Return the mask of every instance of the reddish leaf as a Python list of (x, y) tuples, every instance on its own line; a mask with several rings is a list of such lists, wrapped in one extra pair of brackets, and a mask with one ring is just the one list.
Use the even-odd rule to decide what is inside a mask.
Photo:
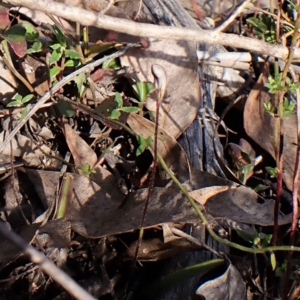
[(5, 29), (10, 25), (9, 14), (9, 9), (4, 6), (0, 5), (0, 29), (4, 30)]
[(4, 31), (2, 34), (4, 38), (8, 41), (16, 55), (19, 57), (24, 57), (26, 54), (27, 47), (27, 43), (25, 37), (26, 30), (21, 25), (17, 24)]

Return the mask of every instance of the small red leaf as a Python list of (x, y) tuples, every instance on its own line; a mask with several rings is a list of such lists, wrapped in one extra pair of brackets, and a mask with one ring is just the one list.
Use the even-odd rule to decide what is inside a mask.
[(0, 29), (3, 30), (5, 29), (10, 25), (9, 12), (8, 8), (4, 7), (6, 6), (0, 5)]
[(4, 31), (2, 34), (4, 39), (6, 39), (12, 48), (15, 53), (18, 57), (23, 57), (26, 55), (27, 47), (27, 43), (25, 37), (26, 30), (21, 25), (17, 24)]

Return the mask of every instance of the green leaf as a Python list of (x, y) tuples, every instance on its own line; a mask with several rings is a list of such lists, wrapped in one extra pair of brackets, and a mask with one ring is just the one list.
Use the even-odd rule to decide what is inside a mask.
[(23, 120), (28, 114), (30, 110), (31, 106), (30, 104), (28, 105), (27, 105), (23, 111), (22, 111), (20, 119)]
[(39, 37), (39, 32), (29, 23), (24, 23), (23, 25), (26, 31), (25, 36), (26, 40), (30, 42), (37, 42), (37, 41)]
[(141, 136), (137, 136), (137, 140), (139, 144), (139, 146), (136, 151), (136, 156), (138, 156), (143, 153), (152, 142), (152, 137), (150, 136), (146, 139), (142, 138)]
[(87, 162), (84, 166), (80, 167), (80, 170), (82, 170), (85, 176), (89, 176), (93, 173), (95, 173), (97, 172), (93, 169), (91, 167)]
[(30, 101), (34, 96), (33, 94), (29, 94), (27, 95), (22, 99), (22, 103), (24, 104)]
[(15, 98), (16, 101), (21, 102), (23, 97), (19, 94), (17, 94)]
[(115, 119), (118, 120), (121, 115), (120, 111), (118, 109), (114, 109), (114, 111), (113, 109), (110, 115), (111, 119)]
[(59, 49), (54, 50), (51, 55), (49, 63), (51, 64), (49, 65), (51, 65), (57, 62), (61, 59), (62, 55), (63, 51), (62, 53), (62, 48), (57, 48)]
[(76, 51), (67, 49), (66, 51), (65, 49), (65, 56), (70, 58), (72, 59), (76, 59), (80, 60), (81, 59), (81, 55), (77, 52)]
[(35, 41), (37, 42), (34, 42), (32, 46), (28, 49), (27, 50), (27, 54), (29, 54), (38, 53), (42, 51), (42, 43), (39, 41)]
[(7, 104), (7, 107), (18, 107), (22, 106), (22, 103), (20, 101), (14, 100), (16, 101), (12, 101)]
[(71, 60), (67, 60), (64, 65), (66, 67), (74, 67), (75, 65), (75, 64), (74, 60), (70, 59)]
[(10, 45), (15, 53), (18, 57), (23, 57), (26, 55), (27, 47), (27, 43), (25, 37), (26, 29), (19, 24), (16, 24), (3, 32), (2, 34), (3, 38), (7, 40)]
[(55, 66), (51, 68), (50, 71), (50, 78), (51, 80), (55, 78), (61, 71), (61, 68), (59, 66)]
[(137, 83), (133, 85), (133, 87), (136, 93), (137, 94), (140, 101), (141, 102), (145, 102), (148, 95), (155, 90), (155, 88), (153, 84), (148, 82), (137, 82)]
[(60, 49), (63, 47), (59, 44), (57, 43), (50, 46), (50, 48), (52, 48), (54, 50)]
[(118, 110), (126, 113), (136, 113), (140, 111), (140, 108), (138, 107), (121, 107), (123, 108), (119, 108)]
[(115, 97), (114, 101), (115, 100), (117, 102), (117, 106), (118, 108), (122, 108), (123, 106), (123, 99), (120, 93), (116, 92)]
[(115, 70), (119, 70), (121, 67), (118, 60), (116, 59), (112, 59), (110, 60), (109, 60), (103, 63), (102, 66), (103, 70), (105, 68)]
[(273, 272), (276, 268), (276, 258), (274, 252), (271, 252), (270, 258), (272, 267)]
[(82, 96), (84, 93), (86, 89), (86, 81), (87, 83), (86, 74), (84, 73), (80, 73), (82, 74), (77, 75), (74, 80), (77, 86), (79, 97), (83, 97)]
[(53, 28), (54, 34), (59, 44), (64, 48), (68, 47), (67, 46), (66, 39), (66, 37), (59, 27), (55, 26)]

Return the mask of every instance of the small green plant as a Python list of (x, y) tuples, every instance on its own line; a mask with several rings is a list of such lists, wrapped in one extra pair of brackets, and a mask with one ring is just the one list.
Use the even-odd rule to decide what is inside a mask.
[(272, 178), (277, 178), (278, 174), (278, 168), (267, 167), (265, 168), (267, 172), (270, 176)]
[[(262, 39), (266, 41), (267, 42), (275, 44), (277, 43), (276, 34), (276, 19), (272, 16), (265, 14), (261, 13), (256, 17), (251, 17), (246, 20), (253, 28), (253, 32), (257, 37)], [(283, 25), (282, 27), (281, 25), (281, 34), (284, 34), (292, 30), (292, 27), (287, 25)]]
[(136, 113), (140, 111), (140, 108), (136, 107), (128, 106), (123, 106), (123, 99), (121, 94), (117, 92), (116, 91), (115, 98), (115, 102), (117, 103), (117, 107), (111, 111), (110, 115), (111, 119), (116, 119), (117, 121), (120, 117), (121, 115), (121, 112), (130, 113)]
[(132, 86), (137, 96), (139, 101), (142, 103), (144, 103), (146, 100), (148, 95), (154, 91), (155, 89), (154, 85), (152, 83), (148, 82), (143, 82), (139, 81), (132, 85)]
[(151, 144), (153, 142), (153, 138), (150, 136), (146, 139), (142, 138), (141, 136), (137, 136), (137, 140), (139, 144), (139, 146), (136, 151), (136, 156), (138, 156), (142, 154)]
[[(55, 26), (53, 28), (53, 33), (55, 37), (56, 41), (57, 42), (49, 46), (53, 50), (49, 61), (50, 66), (52, 66), (50, 70), (50, 78), (53, 79), (62, 71), (63, 71), (65, 67), (77, 67), (80, 65), (81, 59), (81, 55), (70, 47), (70, 44), (68, 40), (64, 34), (59, 27)], [(60, 66), (56, 65), (56, 63), (60, 61), (63, 58), (67, 60)]]
[(32, 99), (34, 96), (33, 94), (29, 94), (25, 96), (24, 97), (18, 94), (15, 97), (14, 101), (12, 101), (6, 105), (8, 106), (6, 107), (21, 107)]
[(92, 169), (90, 165), (86, 163), (85, 165), (79, 168), (84, 174), (84, 175), (88, 177), (92, 174), (96, 173), (96, 169), (95, 171), (93, 168)]
[[(300, 88), (300, 83), (292, 83), (289, 77), (286, 77), (285, 82), (282, 79), (282, 73), (278, 73), (275, 77), (269, 76), (269, 82), (264, 85), (269, 89), (269, 93), (274, 94), (281, 93), (285, 93), (289, 92), (295, 94), (297, 89)], [(292, 101), (285, 97), (284, 96), (283, 103), (283, 117), (287, 118), (294, 114), (295, 114), (296, 108), (296, 104)], [(266, 112), (273, 116), (277, 116), (279, 115), (278, 108), (274, 106), (274, 104), (270, 101), (266, 103), (264, 103), (264, 107)]]

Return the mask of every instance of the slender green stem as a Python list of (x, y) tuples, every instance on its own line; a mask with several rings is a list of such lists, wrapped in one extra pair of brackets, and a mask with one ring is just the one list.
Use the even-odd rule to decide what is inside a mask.
[(251, 248), (240, 245), (229, 241), (220, 237), (208, 226), (208, 222), (205, 216), (201, 210), (200, 210), (198, 205), (190, 195), (184, 187), (174, 175), (168, 167), (165, 162), (161, 155), (157, 154), (157, 157), (161, 165), (166, 172), (182, 192), (188, 200), (197, 213), (202, 222), (206, 227), (210, 235), (218, 242), (230, 247), (246, 252), (256, 254), (269, 252), (280, 251), (295, 251), (300, 252), (300, 247), (288, 246), (272, 246), (264, 248)]

